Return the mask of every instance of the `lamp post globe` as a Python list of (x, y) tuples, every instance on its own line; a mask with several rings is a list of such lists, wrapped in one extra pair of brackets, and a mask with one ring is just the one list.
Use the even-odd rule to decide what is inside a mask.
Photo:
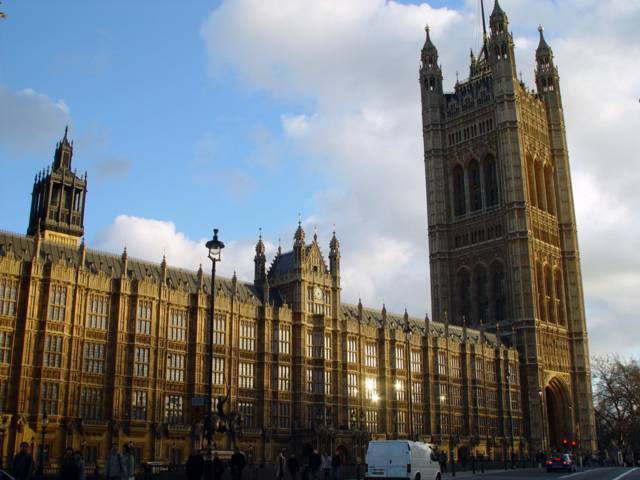
[(215, 302), (215, 283), (216, 263), (221, 260), (221, 251), (225, 246), (223, 242), (218, 239), (218, 228), (213, 230), (213, 238), (206, 243), (206, 247), (208, 251), (208, 258), (212, 261), (211, 282), (211, 301), (209, 314), (208, 337), (208, 356), (207, 360), (208, 364), (208, 369), (207, 382), (207, 396), (205, 404), (206, 410), (205, 428), (207, 437), (207, 444), (208, 460), (212, 461), (213, 431), (212, 405), (213, 395), (212, 377), (213, 367), (213, 333)]

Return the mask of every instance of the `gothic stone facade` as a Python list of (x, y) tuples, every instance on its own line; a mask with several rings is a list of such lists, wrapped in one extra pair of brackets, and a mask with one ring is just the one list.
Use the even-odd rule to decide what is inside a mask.
[[(473, 450), (498, 459), (524, 450), (518, 351), (505, 345), (494, 332), (414, 318), (340, 302), (340, 245), (334, 234), (329, 247), (328, 266), (315, 237), (309, 243), (299, 225), (291, 251), (279, 251), (268, 266), (262, 239), (256, 245), (254, 280), (216, 279), (212, 378), (215, 396), (225, 395), (230, 386), (229, 406), (243, 416), (240, 444), (254, 462), (270, 461), (281, 446), (300, 453), (304, 444), (327, 449), (341, 448), (350, 461), (363, 456), (364, 443), (371, 438), (421, 438), (461, 455)], [(64, 138), (62, 145), (69, 153), (68, 162), (54, 163), (52, 171), (37, 176), (34, 197), (28, 235), (0, 233), (0, 448), (5, 462), (25, 440), (38, 452), (46, 413), (44, 440), (48, 462), (54, 465), (66, 446), (83, 449), (88, 463), (103, 462), (111, 443), (133, 443), (138, 461), (183, 462), (193, 447), (201, 446), (203, 413), (200, 401), (206, 393), (207, 335), (211, 282), (201, 269), (195, 272), (169, 267), (165, 259), (159, 264), (129, 259), (126, 250), (119, 256), (88, 249), (80, 239), (86, 177), (79, 179), (70, 171), (72, 147)], [(229, 447), (224, 438), (216, 436), (217, 447)], [(80, 216), (79, 224), (66, 221)], [(82, 201), (72, 201), (78, 191)], [(71, 202), (59, 201), (70, 194)]]
[(428, 34), (422, 53), (420, 76), (425, 157), (433, 318), (440, 319), (448, 314), (453, 324), (483, 325), (509, 335), (519, 353), (526, 435), (538, 449), (558, 448), (563, 438), (576, 440), (584, 452), (596, 448), (587, 335), (574, 207), (558, 70), (540, 27), (540, 42), (536, 52), (536, 91), (530, 90), (517, 77), (513, 40), (508, 28), (508, 17), (496, 1), (490, 20), (490, 32), (477, 59), (471, 51), (469, 79), (456, 83), (453, 93), (444, 93), (437, 51)]

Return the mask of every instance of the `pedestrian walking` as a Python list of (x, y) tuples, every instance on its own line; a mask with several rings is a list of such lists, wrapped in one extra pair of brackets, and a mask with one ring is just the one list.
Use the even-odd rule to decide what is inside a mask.
[(231, 470), (232, 480), (241, 480), (242, 476), (242, 471), (246, 465), (246, 460), (244, 455), (240, 451), (237, 445), (234, 449), (234, 453), (231, 457), (230, 464)]
[(86, 480), (85, 464), (80, 451), (76, 450), (73, 454), (73, 460), (75, 463), (77, 467), (78, 473), (78, 479), (81, 480)]
[(276, 480), (281, 480), (284, 478), (285, 474), (287, 460), (286, 459), (286, 449), (283, 448), (279, 453), (274, 462), (275, 466), (275, 472)]
[(190, 454), (185, 465), (185, 471), (187, 480), (201, 480), (204, 472), (204, 459), (199, 449), (193, 449)]
[(214, 453), (213, 461), (212, 466), (213, 472), (213, 476), (214, 480), (221, 480), (223, 474), (226, 469), (226, 467), (223, 461), (219, 458), (217, 453)]
[(125, 477), (126, 472), (123, 461), (122, 456), (119, 452), (116, 444), (112, 444), (110, 452), (106, 460), (105, 467), (105, 479), (110, 480), (124, 480), (128, 477)]
[(62, 480), (79, 480), (79, 472), (78, 467), (74, 459), (74, 453), (73, 448), (67, 447), (64, 454), (60, 464), (59, 478)]
[(332, 460), (332, 459), (331, 455), (327, 452), (326, 452), (322, 455), (321, 460), (321, 469), (323, 473), (323, 479), (326, 480), (331, 480)]
[(34, 460), (29, 450), (29, 444), (23, 441), (20, 445), (20, 452), (16, 454), (13, 460), (11, 471), (16, 480), (30, 480), (33, 476), (35, 468)]
[(322, 456), (318, 453), (317, 449), (314, 449), (310, 456), (309, 461), (309, 467), (311, 474), (311, 480), (319, 480), (318, 476), (319, 476), (320, 469), (322, 465)]
[(124, 466), (124, 470), (123, 479), (130, 480), (135, 480), (135, 462), (133, 452), (130, 444), (125, 444), (123, 447), (122, 462)]
[(340, 480), (340, 471), (342, 463), (342, 458), (340, 452), (341, 451), (336, 450), (335, 454), (333, 456), (331, 461), (332, 473), (332, 480)]
[(291, 454), (291, 455), (287, 461), (287, 468), (291, 476), (291, 480), (296, 480), (297, 478), (297, 474), (300, 468), (300, 466), (295, 454)]

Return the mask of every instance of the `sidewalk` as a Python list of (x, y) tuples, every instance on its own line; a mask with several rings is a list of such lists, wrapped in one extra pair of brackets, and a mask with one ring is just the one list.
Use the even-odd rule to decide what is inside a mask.
[[(475, 474), (470, 470), (462, 471), (456, 470), (456, 474), (455, 478), (459, 478), (480, 477), (487, 474), (496, 474), (505, 473), (509, 472), (513, 474), (515, 472), (533, 472), (541, 470), (537, 468), (525, 468), (507, 469), (509, 470), (501, 469), (493, 469), (486, 469), (483, 475), (478, 468)], [(446, 473), (442, 474), (442, 478), (454, 478), (451, 472), (449, 471)]]

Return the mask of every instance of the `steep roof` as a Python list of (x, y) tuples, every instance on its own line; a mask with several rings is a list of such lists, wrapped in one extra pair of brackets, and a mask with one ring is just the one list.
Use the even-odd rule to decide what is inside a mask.
[[(112, 278), (117, 278), (121, 276), (123, 263), (120, 256), (87, 248), (84, 267), (94, 272), (101, 271)], [(11, 248), (16, 256), (25, 261), (29, 261), (32, 257), (34, 249), (34, 238), (13, 233), (0, 231), (0, 254), (4, 255)], [(49, 241), (41, 240), (40, 257), (42, 261), (57, 261), (64, 260), (68, 264), (77, 267), (81, 260), (80, 249)], [(162, 276), (161, 265), (129, 257), (127, 275), (132, 280), (141, 280), (150, 278), (160, 283)], [(198, 289), (198, 273), (191, 270), (172, 267), (167, 267), (167, 283), (174, 288), (181, 286), (192, 293), (196, 293)], [(241, 302), (257, 305), (261, 305), (260, 295), (251, 283), (236, 282), (237, 296)], [(232, 279), (216, 276), (216, 290), (221, 294), (231, 298), (233, 292)], [(211, 279), (209, 275), (203, 275), (203, 281), (207, 292), (211, 290)]]

